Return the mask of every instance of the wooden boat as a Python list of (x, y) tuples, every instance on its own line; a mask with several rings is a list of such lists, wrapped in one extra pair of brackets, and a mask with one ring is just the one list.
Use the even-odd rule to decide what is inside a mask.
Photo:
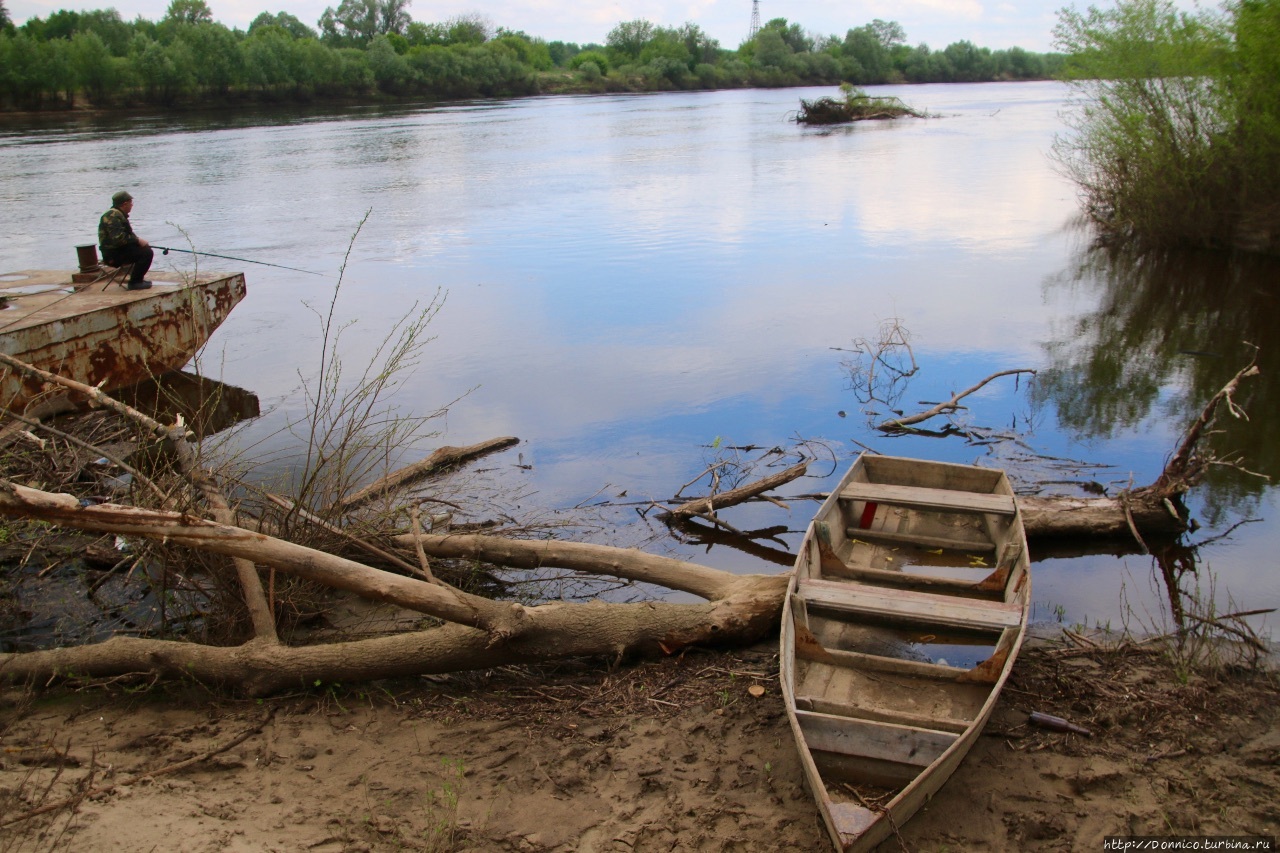
[[(151, 273), (152, 289), (131, 291), (113, 281), (74, 283), (70, 273), (28, 270), (0, 276), (0, 351), (37, 367), (109, 391), (184, 367), (247, 292), (243, 274), (202, 274), (192, 281), (161, 273)], [(52, 391), (39, 380), (0, 365), (0, 408), (15, 411), (44, 408)]]
[(837, 851), (869, 851), (903, 825), (949, 778), (981, 732), (1008, 677), (1026, 631), (1030, 599), (1029, 560), (1019, 510), (1007, 477), (999, 470), (863, 454), (821, 506), (802, 543), (784, 607), (781, 637), (781, 686), (807, 781)]

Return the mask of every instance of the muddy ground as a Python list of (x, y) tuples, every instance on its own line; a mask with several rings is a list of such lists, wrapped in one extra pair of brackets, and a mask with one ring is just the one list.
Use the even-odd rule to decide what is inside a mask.
[[(3, 698), (0, 821), (0, 850), (185, 851), (817, 851), (830, 849), (814, 805), (806, 791), (778, 691), (776, 648), (765, 645), (732, 653), (689, 651), (678, 657), (616, 668), (576, 665), (389, 682), (353, 689), (332, 685), (266, 701), (226, 699), (197, 688), (118, 682), (39, 691), (8, 689)], [(1015, 851), (1100, 850), (1106, 834), (1280, 835), (1280, 690), (1274, 675), (1242, 671), (1190, 676), (1163, 656), (1134, 651), (1108, 653), (1049, 643), (1025, 650), (990, 726), (955, 776), (883, 851)], [(1031, 711), (1053, 713), (1093, 730), (1091, 737), (1036, 728), (1027, 722)]]

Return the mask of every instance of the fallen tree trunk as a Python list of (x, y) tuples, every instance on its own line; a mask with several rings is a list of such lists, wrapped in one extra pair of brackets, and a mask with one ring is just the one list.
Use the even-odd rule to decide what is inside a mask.
[(312, 686), (318, 682), (352, 683), (374, 679), (451, 672), (580, 657), (603, 657), (614, 660), (630, 654), (670, 654), (690, 645), (736, 645), (752, 643), (777, 627), (787, 577), (758, 577), (731, 597), (713, 603), (679, 604), (665, 602), (557, 604), (539, 606), (535, 626), (500, 644), (493, 644), (487, 632), (456, 625), (368, 640), (296, 647), (255, 642), (235, 647), (214, 647), (185, 642), (117, 637), (100, 644), (0, 656), (0, 676), (11, 681), (41, 683), (70, 675), (98, 678), (140, 673), (178, 679), (188, 678), (258, 696)]
[(616, 658), (628, 653), (671, 653), (691, 644), (751, 643), (776, 625), (787, 580), (785, 576), (738, 575), (629, 550), (562, 542), (476, 541), (486, 537), (423, 536), (424, 548), (521, 565), (551, 565), (630, 578), (685, 590), (713, 600), (698, 604), (660, 602), (521, 605), (490, 600), (441, 585), (376, 570), (356, 562), (232, 526), (169, 512), (103, 504), (84, 506), (73, 496), (47, 493), (0, 481), (0, 513), (42, 520), (86, 530), (105, 531), (167, 541), (248, 560), (372, 599), (389, 602), (455, 623), (438, 629), (374, 640), (294, 648), (259, 640), (232, 648), (119, 637), (102, 644), (0, 656), (0, 675), (13, 680), (46, 680), (70, 673), (98, 677), (144, 672), (171, 677), (191, 677), (260, 694), (312, 684), (317, 680), (355, 680), (450, 671), (591, 655)]
[(492, 439), (476, 444), (462, 447), (444, 446), (437, 449), (426, 459), (395, 471), (339, 501), (333, 509), (339, 513), (348, 512), (388, 492), (393, 491), (415, 480), (423, 478), (458, 464), (518, 444), (519, 438), (507, 436)]
[(1034, 497), (1017, 498), (1028, 540), (1064, 538), (1132, 538), (1134, 526), (1144, 535), (1177, 535), (1187, 528), (1185, 512), (1175, 498), (1164, 499), (1153, 496), (1130, 495), (1126, 498)]

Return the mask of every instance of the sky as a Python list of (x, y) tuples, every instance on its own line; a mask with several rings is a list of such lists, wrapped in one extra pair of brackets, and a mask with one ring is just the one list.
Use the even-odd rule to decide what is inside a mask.
[[(998, 0), (759, 0), (761, 23), (780, 16), (816, 35), (839, 35), (878, 18), (902, 24), (911, 45), (923, 42), (938, 50), (963, 39), (994, 50), (1018, 46), (1040, 52), (1052, 50), (1052, 29), (1057, 19), (1056, 10), (1065, 5), (1087, 6), (1085, 0), (1023, 0), (1017, 3)], [(482, 14), (491, 24), (551, 41), (604, 44), (610, 30), (620, 22), (642, 19), (671, 28), (692, 21), (724, 48), (736, 49), (748, 33), (752, 16), (752, 0), (614, 0), (598, 4), (553, 0), (497, 0), (485, 3), (416, 1), (409, 6), (410, 15), (419, 22), (441, 22), (460, 15)], [(171, 0), (3, 0), (16, 24), (61, 9), (82, 11), (114, 7), (126, 21), (140, 16), (154, 21), (162, 18)], [(313, 28), (327, 5), (336, 7), (341, 0), (206, 0), (215, 19), (226, 26), (245, 29), (260, 12), (288, 12)]]

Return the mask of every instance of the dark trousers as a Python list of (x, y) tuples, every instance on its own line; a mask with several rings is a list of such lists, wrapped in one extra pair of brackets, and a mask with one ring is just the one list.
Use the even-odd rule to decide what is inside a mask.
[(127, 264), (133, 264), (130, 280), (131, 284), (142, 281), (152, 264), (154, 257), (154, 251), (149, 247), (144, 248), (136, 244), (132, 244), (118, 249), (110, 250), (103, 249), (103, 261), (112, 266), (123, 266)]

